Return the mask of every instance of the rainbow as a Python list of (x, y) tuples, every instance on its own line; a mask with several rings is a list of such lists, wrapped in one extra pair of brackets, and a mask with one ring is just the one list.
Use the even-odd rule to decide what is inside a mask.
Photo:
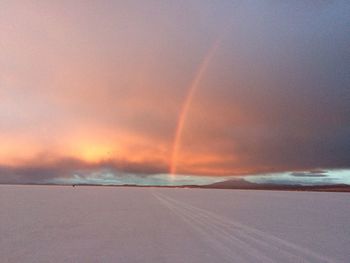
[(220, 37), (212, 46), (208, 51), (204, 57), (199, 65), (188, 89), (187, 95), (185, 99), (178, 117), (172, 149), (170, 163), (169, 172), (171, 176), (175, 176), (177, 171), (177, 167), (180, 145), (181, 147), (181, 139), (183, 131), (186, 121), (189, 110), (195, 94), (204, 75), (210, 63), (218, 48), (221, 41)]

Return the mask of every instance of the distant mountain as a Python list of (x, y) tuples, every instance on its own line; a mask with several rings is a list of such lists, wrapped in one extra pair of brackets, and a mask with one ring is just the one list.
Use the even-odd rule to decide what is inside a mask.
[(129, 184), (119, 185), (107, 184), (109, 185), (83, 183), (79, 184), (37, 184), (39, 183), (31, 184), (26, 185), (36, 185), (59, 186), (70, 186), (75, 187), (82, 186), (82, 187), (86, 186), (115, 187), (139, 187), (146, 188), (150, 187), (163, 188), (190, 188), (213, 189), (230, 189), (253, 190), (269, 190), (292, 191), (308, 191), (331, 192), (350, 192), (350, 185), (343, 184), (325, 185), (316, 185), (310, 186), (298, 185), (266, 184), (260, 183), (262, 184), (248, 182), (243, 179), (235, 179), (231, 180), (228, 180), (207, 185), (182, 185), (177, 186), (155, 185), (143, 185)]
[(264, 184), (252, 183), (241, 179), (239, 180), (228, 180), (220, 182), (202, 186), (199, 188), (222, 189), (240, 189), (263, 190), (279, 190), (302, 191), (319, 191), (346, 192), (350, 192), (350, 185), (343, 184), (325, 185), (315, 185), (311, 186), (299, 185), (292, 185), (270, 184)]
[(243, 179), (231, 179), (233, 180), (228, 180), (211, 184), (203, 186), (203, 187), (208, 188), (214, 188), (233, 189), (248, 189), (255, 188), (261, 186), (260, 184), (252, 183), (247, 181)]

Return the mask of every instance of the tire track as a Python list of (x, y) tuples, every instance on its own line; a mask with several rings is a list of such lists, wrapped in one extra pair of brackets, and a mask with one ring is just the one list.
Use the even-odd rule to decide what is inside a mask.
[[(174, 199), (161, 193), (153, 193), (154, 196), (183, 219), (202, 234), (209, 235), (210, 240), (214, 240), (218, 243), (215, 247), (219, 245), (229, 250), (236, 250), (235, 253), (230, 253), (229, 256), (236, 259), (239, 254), (241, 258), (249, 261), (255, 258), (255, 262), (259, 261), (268, 262), (280, 262), (281, 258), (285, 262), (302, 262), (335, 263), (335, 261), (310, 250), (299, 246), (295, 244), (259, 230), (250, 227), (243, 224), (215, 214), (207, 210), (196, 207)], [(241, 262), (248, 262), (246, 261), (238, 261)]]
[(240, 259), (233, 262), (257, 262), (260, 260), (264, 260), (264, 262), (272, 263), (276, 262), (266, 256), (256, 249), (250, 245), (231, 235), (227, 234), (227, 232), (217, 226), (207, 222), (195, 215), (185, 212), (177, 206), (170, 202), (165, 198), (158, 195), (155, 195), (158, 200), (159, 200), (178, 215), (184, 219), (188, 223), (200, 233), (208, 238), (206, 240), (211, 242), (211, 243), (215, 242), (215, 250), (225, 250), (225, 252), (229, 251), (229, 253), (225, 253), (225, 257), (226, 255), (230, 261)]
[[(183, 212), (163, 198), (155, 194), (153, 195), (164, 205), (178, 216), (181, 218), (193, 228), (200, 234), (205, 237), (207, 242), (211, 244), (211, 247), (218, 251), (220, 255), (224, 256), (228, 261), (229, 262), (245, 262), (243, 258), (239, 255), (233, 254), (231, 249), (224, 245), (219, 241), (217, 239), (213, 239), (213, 237), (211, 233), (196, 223), (196, 221), (191, 217), (184, 215)], [(236, 261), (231, 261), (233, 260), (238, 260)]]
[[(216, 229), (220, 229), (214, 231), (223, 233), (223, 230), (226, 236), (228, 233), (232, 235), (228, 235), (237, 242), (243, 243), (245, 250), (247, 246), (253, 250), (248, 252), (255, 252), (256, 255), (259, 255), (259, 259), (264, 258), (261, 254), (264, 250), (260, 248), (258, 251), (256, 248), (256, 244), (257, 244), (268, 249), (267, 254), (271, 254), (271, 249), (278, 250), (274, 253), (283, 254), (283, 259), (290, 258), (292, 262), (300, 262), (301, 259), (299, 255), (295, 255), (287, 251), (282, 250), (276, 246), (272, 246), (271, 244), (264, 242), (264, 236), (261, 240), (253, 237), (235, 225), (231, 226), (231, 227), (226, 223), (221, 222), (221, 220), (213, 220), (213, 216), (218, 217), (214, 214), (209, 216), (206, 214), (197, 214), (197, 218), (202, 218), (207, 219), (207, 225), (211, 228)], [(272, 260), (265, 258), (265, 262), (269, 262)], [(232, 221), (228, 222), (232, 225)], [(196, 219), (195, 221), (201, 220), (200, 219)], [(199, 207), (195, 209), (200, 209)], [(265, 253), (266, 255), (266, 250)], [(253, 253), (248, 253), (251, 254)], [(304, 262), (306, 261), (301, 261)]]

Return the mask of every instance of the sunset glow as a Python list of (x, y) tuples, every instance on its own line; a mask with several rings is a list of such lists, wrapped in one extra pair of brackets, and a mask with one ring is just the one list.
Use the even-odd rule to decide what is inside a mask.
[[(340, 1), (332, 3), (280, 3), (223, 1), (219, 3), (201, 1), (149, 3), (113, 1), (96, 2), (92, 1), (4, 1), (0, 3), (0, 159), (1, 182), (69, 178), (79, 171), (112, 170), (116, 174), (143, 176), (159, 174), (202, 176), (230, 176), (324, 169), (350, 169), (349, 110), (349, 35), (345, 33), (349, 27), (348, 5)], [(33, 170), (41, 175), (32, 176)]]

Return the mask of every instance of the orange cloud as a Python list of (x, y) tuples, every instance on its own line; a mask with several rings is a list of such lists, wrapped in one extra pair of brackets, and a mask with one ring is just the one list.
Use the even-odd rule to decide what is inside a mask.
[[(128, 172), (149, 173), (176, 173), (218, 175), (255, 173), (278, 171), (349, 167), (350, 146), (349, 133), (349, 69), (347, 57), (350, 40), (345, 34), (349, 20), (340, 4), (314, 5), (302, 10), (293, 3), (282, 5), (259, 4), (259, 8), (248, 3), (242, 3), (238, 12), (233, 15), (236, 5), (196, 1), (184, 4), (162, 3), (162, 11), (154, 4), (135, 5), (131, 2), (60, 2), (40, 3), (33, 1), (22, 3), (16, 0), (1, 2), (0, 31), (0, 166), (29, 167), (32, 172), (42, 165), (46, 174), (51, 169), (68, 174), (68, 170), (109, 166)], [(224, 27), (226, 32), (219, 46), (211, 47)], [(328, 23), (334, 20), (334, 13), (340, 23)]]

